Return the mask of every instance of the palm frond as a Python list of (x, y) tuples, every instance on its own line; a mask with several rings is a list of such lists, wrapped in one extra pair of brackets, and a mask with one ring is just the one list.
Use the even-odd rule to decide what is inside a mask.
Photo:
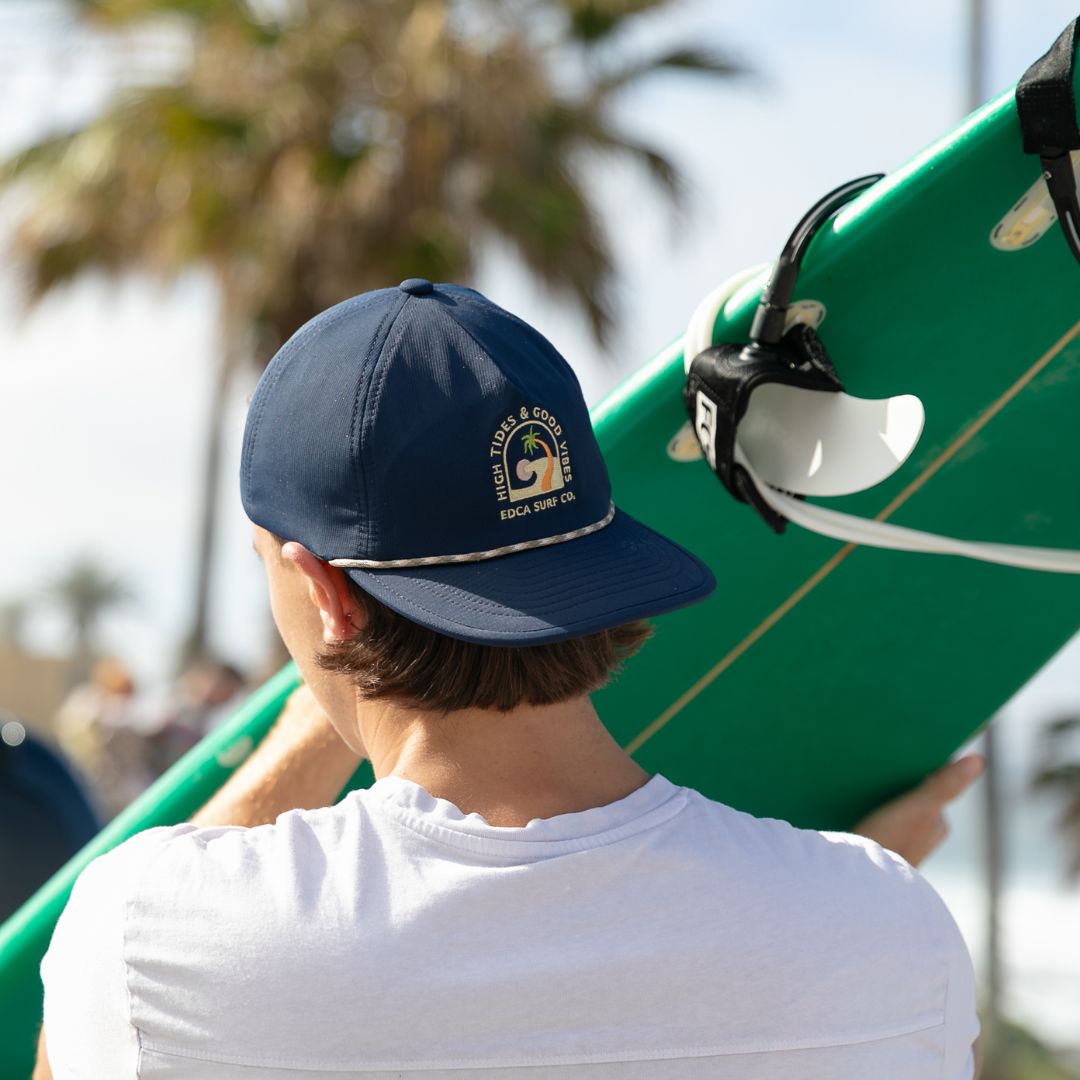
[(1080, 732), (1080, 716), (1066, 715), (1049, 720), (1043, 724), (1041, 733), (1044, 738), (1055, 740), (1060, 737)]
[(616, 71), (607, 74), (598, 79), (592, 90), (594, 102), (602, 102), (655, 74), (663, 72), (676, 72), (693, 73), (722, 78), (744, 77), (749, 74), (749, 69), (744, 63), (728, 53), (718, 49), (682, 47), (666, 51), (644, 59), (629, 62)]
[(567, 171), (538, 181), (518, 173), (494, 175), (481, 201), (483, 220), (499, 236), (510, 243), (528, 269), (554, 293), (571, 297), (583, 312), (599, 345), (609, 343), (615, 317), (610, 294), (614, 269), (610, 249), (596, 213), (577, 182)]
[(568, 37), (589, 46), (606, 41), (624, 29), (635, 16), (654, 12), (669, 5), (670, 0), (562, 0), (561, 6), (568, 20)]
[(1080, 792), (1080, 762), (1068, 762), (1063, 764), (1051, 765), (1046, 765), (1038, 769), (1032, 778), (1031, 785), (1033, 789), (1038, 790), (1050, 789), (1070, 791), (1075, 790)]
[(1029, 785), (1032, 792), (1054, 796), (1062, 801), (1057, 827), (1070, 852), (1066, 875), (1069, 881), (1080, 880), (1080, 760), (1067, 756), (1066, 746), (1080, 731), (1080, 716), (1067, 714), (1047, 721), (1041, 726), (1040, 739), (1043, 759), (1034, 769)]
[[(460, 34), (448, 1), (382, 6), (376, 19), (351, 0), (87, 0), (77, 0), (86, 16), (124, 33), (163, 18), (176, 18), (190, 32), (192, 55), (161, 83), (121, 88), (100, 115), (79, 130), (42, 141), (0, 166), (0, 183), (33, 183), (33, 205), (16, 227), (13, 241), (30, 301), (92, 269), (114, 275), (134, 269), (167, 278), (197, 264), (212, 268), (228, 301), (230, 321), (257, 325), (264, 340), (279, 340), (322, 309), (356, 292), (416, 274), (439, 280), (466, 280), (485, 235), (500, 235), (541, 283), (580, 307), (600, 341), (606, 340), (613, 320), (613, 255), (600, 223), (597, 192), (582, 165), (590, 156), (610, 154), (638, 163), (676, 209), (685, 195), (677, 166), (659, 147), (616, 128), (609, 114), (616, 96), (653, 72), (666, 69), (727, 75), (742, 69), (721, 54), (697, 47), (675, 48), (605, 76), (589, 66), (579, 93), (570, 96), (551, 70), (551, 58), (525, 8), (501, 7), (495, 37)], [(565, 32), (599, 42), (668, 0), (544, 0), (545, 11), (557, 9), (578, 29)]]
[(132, 24), (144, 23), (148, 20), (165, 16), (180, 16), (199, 22), (226, 17), (250, 17), (250, 11), (243, 0), (71, 0), (74, 7), (85, 18), (104, 26), (121, 27)]
[(609, 153), (627, 158), (641, 166), (666, 196), (678, 206), (682, 204), (686, 193), (684, 179), (673, 161), (657, 148), (613, 127), (605, 115), (594, 108), (560, 102), (549, 110), (541, 125), (549, 138), (558, 145), (558, 155), (564, 155), (568, 150), (579, 150), (589, 153)]
[(4, 161), (0, 162), (0, 185), (24, 178), (31, 177), (57, 167), (67, 152), (73, 140), (79, 135), (80, 130), (49, 136), (16, 153)]

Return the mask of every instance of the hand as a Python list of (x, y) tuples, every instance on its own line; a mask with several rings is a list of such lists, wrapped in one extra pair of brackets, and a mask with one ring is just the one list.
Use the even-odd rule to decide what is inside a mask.
[(918, 865), (945, 839), (949, 830), (943, 814), (944, 807), (967, 789), (983, 770), (986, 761), (980, 754), (969, 754), (945, 765), (931, 774), (912, 790), (886, 803), (859, 822), (851, 831), (874, 840), (882, 846), (899, 854), (914, 866)]
[(313, 724), (329, 724), (329, 720), (307, 683), (301, 683), (285, 700), (278, 718), (278, 724), (300, 724), (307, 727)]
[(289, 694), (283, 705), (277, 721), (279, 725), (307, 730), (332, 727), (331, 723), (326, 713), (306, 683), (302, 683)]
[(294, 809), (311, 809), (332, 805), (362, 760), (362, 754), (345, 743), (309, 689), (302, 685), (289, 696), (275, 724), (252, 754), (190, 820), (201, 826), (234, 825), (250, 827), (274, 822), (279, 815)]
[(285, 734), (295, 736), (306, 742), (316, 740), (328, 749), (332, 746), (338, 746), (343, 755), (352, 755), (358, 757), (357, 764), (366, 756), (359, 748), (354, 749), (351, 745), (359, 737), (355, 732), (351, 733), (349, 745), (344, 741), (326, 712), (306, 683), (302, 683), (286, 699), (275, 725), (277, 730)]

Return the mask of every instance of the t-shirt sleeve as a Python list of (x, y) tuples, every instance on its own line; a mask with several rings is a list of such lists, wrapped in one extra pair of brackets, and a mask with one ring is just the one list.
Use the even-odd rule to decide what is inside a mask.
[(948, 983), (945, 1007), (945, 1049), (941, 1080), (973, 1080), (975, 1068), (973, 1045), (980, 1032), (976, 1000), (976, 981), (970, 954), (961, 932), (951, 912), (941, 897), (921, 872), (896, 853), (882, 849), (891, 858), (906, 869), (912, 882), (924, 899), (929, 933), (940, 944), (947, 959)]
[(917, 876), (924, 886), (929, 908), (937, 930), (947, 944), (949, 976), (945, 1013), (945, 1058), (941, 1075), (943, 1080), (972, 1080), (975, 1067), (973, 1045), (980, 1032), (980, 1024), (976, 1007), (976, 982), (970, 953), (954, 918), (942, 899), (926, 879), (916, 872)]
[(44, 989), (44, 1024), (49, 1062), (55, 1080), (109, 1077), (118, 1080), (137, 1077), (138, 1035), (131, 1023), (124, 951), (125, 911), (128, 897), (139, 876), (172, 837), (197, 828), (191, 824), (145, 830), (89, 864), (79, 876), (58, 922), (40, 968)]
[(922, 945), (931, 948), (936, 956), (943, 957), (947, 968), (947, 986), (944, 1013), (944, 1057), (940, 1074), (941, 1080), (971, 1080), (974, 1075), (973, 1045), (981, 1029), (976, 1007), (976, 981), (969, 951), (954, 917), (942, 898), (920, 871), (900, 855), (867, 838), (855, 834), (822, 832), (830, 842), (861, 846), (875, 865), (889, 869), (903, 889), (906, 901), (915, 905), (923, 912), (918, 939), (912, 939), (912, 947)]

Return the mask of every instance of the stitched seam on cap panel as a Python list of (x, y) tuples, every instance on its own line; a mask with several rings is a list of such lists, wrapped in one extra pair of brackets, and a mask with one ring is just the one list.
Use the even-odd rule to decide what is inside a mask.
[(250, 487), (251, 462), (254, 452), (255, 441), (268, 396), (273, 390), (287, 366), (291, 363), (298, 348), (311, 331), (304, 327), (296, 336), (296, 341), (293, 348), (281, 358), (280, 362), (271, 374), (267, 384), (258, 398), (256, 411), (252, 419), (252, 425), (248, 442), (250, 448), (246, 460), (246, 482)]
[[(596, 573), (611, 565), (616, 553), (599, 548), (574, 567), (572, 573), (562, 572), (552, 575), (550, 581), (538, 589), (535, 581), (529, 580), (528, 600), (547, 606), (552, 601), (559, 603), (571, 594), (574, 604), (591, 602), (592, 598), (610, 595), (613, 589), (611, 574)], [(671, 579), (675, 563), (669, 554), (652, 548), (629, 554), (620, 559), (618, 568), (622, 578), (633, 573), (635, 586)], [(503, 601), (488, 599), (446, 581), (432, 581), (428, 579), (426, 595), (435, 598), (452, 599), (456, 606), (482, 614), (490, 612), (500, 618), (518, 618), (521, 612), (507, 609)], [(386, 591), (404, 599), (406, 595), (396, 590), (394, 583), (399, 575), (392, 571), (370, 571)]]
[[(498, 369), (502, 375), (521, 395), (521, 399), (524, 403), (528, 396), (519, 383), (475, 336), (468, 327), (463, 325), (449, 308), (443, 308), (446, 317), (450, 319)], [(575, 373), (568, 363), (551, 343), (546, 343), (563, 364), (563, 376), (568, 375), (572, 386), (580, 393), (580, 384)], [(598, 448), (597, 452), (604, 467), (604, 475), (607, 482), (607, 501), (612, 502), (611, 484), (602, 455)], [(540, 336), (539, 332), (515, 316), (511, 316), (528, 329), (532, 330)], [(590, 426), (589, 430), (595, 443), (595, 435)], [(586, 423), (590, 423), (586, 409)]]
[[(595, 574), (598, 569), (611, 568), (613, 559), (620, 558), (618, 568), (622, 578), (632, 573), (635, 586), (660, 584), (665, 581), (679, 582), (683, 576), (678, 567), (685, 564), (678, 559), (679, 547), (659, 536), (660, 543), (635, 542), (626, 537), (621, 538), (615, 549), (607, 548), (599, 533), (575, 542), (581, 544), (594, 539), (594, 550), (577, 561), (568, 588), (568, 572), (549, 575), (546, 589), (530, 588), (529, 597), (531, 602), (547, 604), (551, 599), (560, 601), (570, 592), (577, 606), (612, 593), (612, 579), (610, 574)], [(450, 597), (457, 606), (483, 614), (490, 613), (499, 618), (516, 618), (520, 613), (505, 608), (505, 603), (498, 601), (485, 602), (483, 598), (447, 581), (429, 581), (428, 595), (435, 597)], [(381, 582), (384, 589), (403, 599), (406, 595), (397, 591), (392, 583), (398, 575), (392, 572), (373, 571), (373, 575)], [(697, 568), (699, 580), (703, 575), (701, 565), (696, 558), (691, 560)]]
[[(525, 402), (527, 395), (519, 383), (475, 336), (470, 329), (462, 324), (449, 307), (443, 307), (444, 313), (475, 345), (498, 369), (502, 375), (521, 395), (521, 400)], [(561, 363), (563, 377), (568, 376), (572, 387), (581, 393), (580, 383), (574, 371), (551, 342), (527, 323), (510, 313), (505, 313), (542, 339)], [(607, 489), (607, 502), (612, 501), (611, 482), (602, 455), (597, 445), (597, 453), (603, 466)], [(586, 408), (585, 417), (595, 444), (596, 438), (595, 433), (591, 427), (591, 421)], [(470, 297), (458, 298), (467, 300), (482, 308), (484, 306)]]
[[(706, 576), (699, 572), (697, 580), (677, 590), (653, 594), (604, 612), (604, 619), (640, 608), (644, 604), (651, 606), (656, 603), (665, 604), (669, 601), (675, 602), (700, 588), (702, 583), (707, 580)], [(438, 612), (389, 586), (382, 584), (382, 588), (405, 606), (410, 606), (438, 619), (445, 625), (480, 631), (496, 631), (501, 633), (501, 628), (466, 621), (460, 617), (451, 621)], [(520, 617), (520, 613), (483, 608), (482, 614), (489, 621), (509, 618)], [(591, 625), (595, 620), (595, 614), (561, 623), (566, 630)], [(550, 626), (533, 628), (511, 628), (511, 632), (517, 635), (530, 635), (549, 632)], [(460, 605), (467, 610), (477, 611), (474, 605), (464, 603)], [(648, 583), (661, 584), (662, 577)]]
[[(350, 455), (356, 466), (355, 491), (357, 516), (356, 531), (356, 551), (364, 550), (362, 533), (370, 517), (364, 518), (360, 517), (360, 509), (364, 504), (363, 494), (367, 489), (367, 474), (361, 453), (363, 420), (363, 415), (357, 420), (361, 399), (361, 388), (364, 384), (366, 371), (387, 322), (400, 311), (401, 307), (385, 312), (380, 320), (358, 372), (354, 393), (354, 400), (350, 426)], [(366, 406), (367, 399), (365, 395), (364, 400)]]
[[(483, 608), (473, 604), (461, 602), (459, 597), (454, 598), (459, 607), (456, 618), (448, 619), (441, 612), (390, 586), (382, 585), (383, 590), (404, 605), (420, 610), (429, 616), (441, 619), (447, 624), (480, 631), (504, 630), (505, 626), (491, 626), (490, 622), (504, 622), (508, 620), (520, 620), (523, 616), (522, 612), (491, 607)], [(644, 595), (606, 611), (604, 616), (630, 610), (645, 604), (660, 602), (695, 591), (705, 578), (699, 574), (698, 579), (680, 588), (672, 589), (679, 583), (663, 576), (645, 580), (645, 587), (657, 586)], [(558, 623), (568, 628), (588, 624), (594, 620), (595, 612)], [(600, 591), (593, 595), (596, 601), (606, 598), (612, 593)], [(481, 617), (481, 622), (465, 621), (465, 613)], [(547, 631), (548, 627), (544, 626), (532, 630), (523, 628), (520, 632), (527, 633)], [(512, 626), (511, 632), (518, 632)]]
[[(528, 600), (532, 603), (547, 606), (553, 601), (565, 609), (567, 602), (577, 607), (611, 595), (613, 590), (610, 576), (598, 581), (596, 570), (610, 564), (611, 558), (598, 552), (599, 558), (595, 557), (571, 580), (561, 574), (556, 582), (546, 588), (530, 590)], [(481, 596), (458, 589), (446, 582), (429, 582), (428, 595), (452, 600), (457, 606), (483, 615), (490, 614), (495, 618), (515, 619), (520, 617), (521, 612), (507, 607), (505, 603), (497, 601), (487, 601)], [(661, 558), (640, 558), (628, 559), (619, 567), (625, 577), (627, 572), (633, 572), (635, 588), (681, 580), (681, 574), (671, 572), (679, 567), (670, 556), (665, 555)], [(402, 598), (406, 595), (395, 591), (393, 585), (383, 587)]]
[(533, 540), (519, 542), (488, 550), (437, 556), (412, 557), (388, 560), (330, 559), (331, 564), (344, 569), (404, 569), (485, 561), (502, 556), (549, 546), (590, 535), (607, 526), (614, 519), (615, 507), (612, 502), (604, 518), (579, 528)]
[(289, 358), (285, 359), (271, 375), (269, 381), (255, 402), (255, 411), (251, 419), (251, 425), (245, 441), (244, 470), (244, 485), (250, 491), (251, 483), (252, 460), (254, 456), (257, 433), (268, 395), (279, 380), (282, 371)]
[[(457, 319), (453, 311), (448, 307), (443, 309), (446, 315), (496, 366), (504, 377), (521, 393), (523, 401), (526, 395), (518, 382), (477, 338), (472, 332)], [(569, 363), (554, 345), (537, 330), (510, 312), (504, 313), (543, 340), (554, 355), (561, 363), (561, 370), (564, 377), (568, 377), (572, 387), (581, 393), (580, 381)], [(604, 469), (604, 475), (607, 482), (607, 496), (609, 502), (613, 499), (609, 474), (601, 452), (596, 448)], [(594, 443), (596, 439), (595, 432), (592, 427), (587, 408), (585, 414)], [(461, 298), (482, 308), (482, 304), (470, 297)]]
[[(368, 418), (370, 413), (372, 426), (390, 367), (389, 362), (384, 362), (400, 342), (408, 323), (401, 316), (407, 309), (411, 294), (405, 294), (405, 299), (387, 330), (383, 345), (374, 361), (371, 378), (372, 392), (369, 396), (361, 423), (361, 445), (369, 423)], [(380, 505), (378, 499), (379, 472), (377, 467), (372, 470), (373, 506)], [(374, 525), (369, 514), (369, 550), (374, 551), (377, 547), (378, 540), (374, 531)]]
[(484, 357), (491, 361), (506, 380), (513, 385), (514, 389), (520, 393), (523, 402), (526, 396), (518, 381), (514, 378), (492, 354), (490, 350), (479, 341), (469, 328), (465, 326), (458, 320), (450, 309), (444, 307), (445, 314), (465, 336), (469, 338)]
[[(622, 538), (615, 551), (599, 545), (601, 532), (574, 542), (581, 544), (597, 538), (596, 550), (576, 563), (574, 584), (568, 589), (566, 572), (553, 575), (545, 589), (531, 589), (529, 601), (543, 605), (546, 612), (552, 600), (558, 602), (571, 592), (574, 608), (612, 594), (613, 589), (611, 575), (595, 574), (596, 569), (610, 568), (614, 557), (621, 556), (619, 568), (622, 577), (632, 573), (636, 587), (669, 585), (667, 589), (683, 580), (683, 573), (679, 571), (678, 546), (659, 537), (661, 544), (641, 542), (628, 544), (628, 538)], [(432, 599), (440, 597), (450, 599), (458, 610), (470, 611), (483, 618), (490, 616), (498, 620), (517, 619), (522, 613), (508, 608), (501, 601), (485, 602), (483, 598), (448, 582), (429, 581), (426, 595)], [(392, 571), (371, 571), (371, 575), (378, 581), (381, 589), (403, 602), (410, 597), (395, 587), (396, 573)], [(436, 609), (419, 600), (412, 600), (415, 607), (436, 616)], [(691, 559), (698, 571), (696, 581), (690, 588), (696, 588), (705, 575), (699, 562)], [(480, 623), (461, 623), (477, 630), (485, 627)], [(587, 586), (575, 579), (588, 579)]]
[[(558, 349), (536, 327), (532, 326), (516, 315), (500, 307), (504, 314), (531, 333), (541, 338), (552, 350), (562, 365), (564, 372), (570, 375), (574, 383), (580, 388), (580, 381), (570, 364)], [(484, 310), (485, 306), (473, 296), (468, 295), (458, 298), (464, 302)], [(468, 329), (461, 327), (468, 334)], [(453, 319), (452, 313), (447, 313)], [(455, 323), (461, 325), (455, 318)]]
[(256, 402), (257, 408), (251, 419), (251, 428), (245, 443), (247, 451), (244, 461), (244, 483), (249, 489), (251, 482), (251, 471), (256, 437), (267, 398), (280, 379), (286, 366), (292, 362), (296, 353), (306, 341), (317, 329), (321, 331), (335, 324), (353, 311), (353, 305), (346, 301), (341, 305), (342, 309), (349, 305), (348, 309), (339, 311), (329, 316), (316, 327), (314, 324), (318, 316), (311, 320), (297, 331), (281, 348), (288, 350), (258, 397)]

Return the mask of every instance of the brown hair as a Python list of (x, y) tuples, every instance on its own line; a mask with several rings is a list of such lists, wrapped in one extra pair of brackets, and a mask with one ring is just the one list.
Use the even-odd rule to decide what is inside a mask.
[(419, 625), (394, 612), (350, 581), (349, 586), (366, 613), (367, 628), (356, 638), (324, 645), (316, 658), (321, 669), (350, 676), (363, 698), (389, 700), (434, 712), (448, 712), (470, 708), (507, 711), (521, 704), (544, 705), (559, 703), (592, 692), (605, 685), (620, 668), (623, 661), (635, 653), (651, 635), (651, 627), (642, 620), (565, 641), (527, 646), (504, 647), (475, 644), (458, 640)]

